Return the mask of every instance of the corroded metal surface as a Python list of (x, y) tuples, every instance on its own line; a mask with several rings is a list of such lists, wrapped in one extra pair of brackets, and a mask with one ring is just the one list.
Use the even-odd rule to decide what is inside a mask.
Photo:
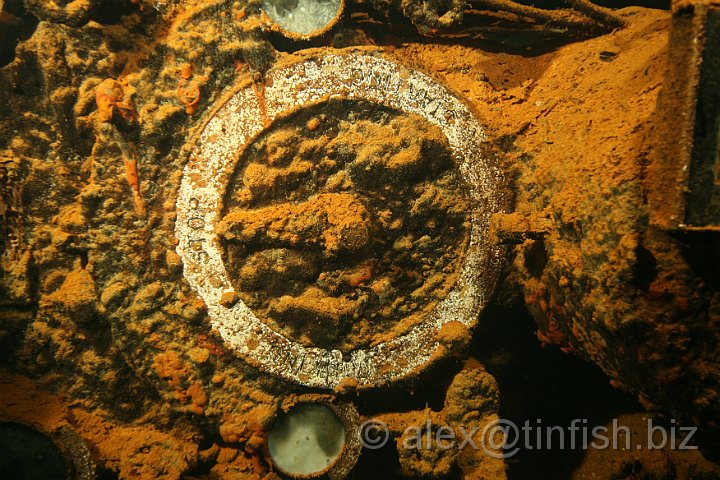
[[(406, 375), (429, 361), (439, 347), (434, 335), (444, 325), (455, 320), (471, 328), (488, 299), (496, 280), (495, 267), (501, 254), (488, 241), (489, 216), (501, 208), (500, 184), (501, 172), (482, 146), (486, 135), (468, 108), (459, 100), (424, 74), (407, 69), (387, 60), (367, 55), (331, 55), (321, 58), (298, 63), (270, 72), (264, 95), (265, 103), (262, 107), (253, 89), (249, 87), (239, 91), (216, 113), (203, 130), (185, 168), (177, 203), (176, 235), (179, 241), (177, 250), (184, 263), (184, 277), (206, 302), (212, 325), (235, 351), (248, 361), (278, 376), (307, 386), (333, 388), (346, 378), (363, 385), (382, 384)], [(240, 300), (228, 309), (220, 299), (233, 292), (214, 227), (218, 220), (227, 179), (244, 147), (272, 121), (297, 109), (310, 106), (331, 98), (366, 100), (409, 113), (420, 114), (439, 127), (447, 137), (474, 206), (470, 239), (458, 281), (454, 289), (425, 319), (406, 334), (364, 350), (358, 349), (345, 356), (339, 351), (307, 347), (270, 329)]]
[(669, 65), (657, 108), (657, 144), (654, 159), (648, 170), (648, 192), (651, 224), (667, 230), (684, 229), (692, 231), (719, 231), (720, 225), (720, 123), (720, 5), (708, 0), (677, 1), (673, 3), (672, 28), (669, 43)]

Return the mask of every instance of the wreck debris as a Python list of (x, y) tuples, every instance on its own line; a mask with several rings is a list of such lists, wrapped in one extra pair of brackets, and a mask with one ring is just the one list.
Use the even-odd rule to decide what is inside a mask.
[(438, 0), (418, 2), (410, 0), (358, 0), (360, 4), (369, 3), (378, 10), (385, 11), (390, 6), (402, 12), (413, 24), (422, 35), (458, 38), (468, 37), (473, 38), (499, 38), (498, 34), (527, 33), (549, 36), (582, 37), (605, 32), (625, 26), (625, 21), (611, 10), (599, 6), (587, 0), (566, 0), (571, 9), (545, 9), (510, 0), (473, 0), (469, 2), (456, 0)]
[[(189, 138), (213, 118), (210, 109), (223, 90), (249, 85), (251, 72), (231, 70), (235, 59), (246, 65), (269, 65), (271, 48), (233, 33), (235, 19), (256, 21), (257, 13), (226, 15), (227, 2), (189, 2), (172, 17), (135, 9), (110, 26), (92, 22), (77, 29), (42, 21), (31, 42), (22, 41), (0, 76), (3, 89), (0, 147), (17, 164), (7, 182), (18, 197), (11, 216), (23, 219), (20, 240), (31, 244), (21, 255), (31, 282), (19, 281), (10, 263), (3, 259), (3, 281), (34, 294), (11, 297), (27, 299), (3, 309), (2, 354), (6, 366), (38, 380), (41, 388), (60, 391), (73, 401), (72, 417), (92, 446), (103, 475), (124, 478), (191, 478), (201, 471), (218, 478), (276, 478), (260, 452), (278, 399), (302, 387), (267, 375), (242, 362), (207, 322), (205, 304), (182, 277), (184, 262), (175, 252), (176, 194), (192, 143)], [(435, 76), (465, 98), (515, 176), (520, 175), (517, 215), (496, 218), (498, 241), (517, 246), (518, 261), (511, 271), (525, 283), (508, 282), (540, 318), (542, 339), (586, 355), (608, 371), (615, 384), (647, 396), (668, 411), (689, 416), (706, 409), (698, 421), (713, 421), (716, 349), (713, 256), (699, 255), (702, 278), (684, 268), (684, 251), (664, 252), (662, 242), (643, 239), (643, 200), (626, 192), (639, 190), (647, 147), (640, 145), (662, 78), (669, 17), (663, 12), (630, 7), (619, 12), (629, 28), (581, 44), (569, 45), (535, 56), (475, 47), (482, 42), (424, 41), (407, 22), (395, 22), (384, 37), (350, 20), (338, 26), (348, 53), (366, 52), (405, 63)], [(380, 413), (406, 408), (421, 413), (426, 393), (443, 395), (436, 381), (450, 370), (429, 368), (417, 378), (369, 391), (348, 377), (334, 388)], [(116, 128), (105, 122), (93, 145), (82, 118), (93, 119), (94, 87), (106, 77), (126, 79), (143, 99), (137, 131), (117, 111)], [(358, 290), (358, 296), (388, 303), (398, 301), (397, 287), (376, 263), (362, 261), (335, 276), (325, 275), (316, 288)], [(272, 259), (282, 259), (265, 275), (277, 284), (313, 273), (310, 251), (274, 246), (254, 256), (246, 282), (255, 283)], [(309, 136), (332, 133), (334, 118), (321, 115), (335, 99), (316, 98), (301, 110), (308, 114), (275, 116), (273, 94), (268, 95), (269, 133), (277, 134), (280, 126), (297, 126), (304, 147)], [(441, 470), (465, 477), (503, 478), (476, 468), (476, 459), (434, 451), (425, 457), (406, 449), (401, 457), (403, 471), (420, 475)], [(437, 331), (438, 357), (452, 365), (470, 348), (476, 354), (499, 337), (484, 330), (472, 340), (465, 324), (451, 321)], [(131, 208), (113, 127), (122, 140), (137, 147), (149, 217), (141, 223)], [(464, 32), (465, 38), (501, 31), (515, 15), (478, 6), (463, 12), (463, 21), (484, 29)], [(677, 328), (661, 317), (662, 308), (626, 307), (626, 297), (646, 298), (643, 292), (700, 313)], [(463, 406), (452, 414), (458, 423), (472, 422), (467, 415), (480, 410), (482, 375), (473, 375), (452, 390)], [(194, 116), (187, 115), (178, 98), (177, 66), (183, 61), (197, 65), (198, 73), (180, 70), (181, 80), (198, 80), (203, 97)], [(583, 28), (551, 26), (515, 18), (513, 26), (577, 37)], [(337, 50), (277, 51), (278, 69), (297, 61)], [(53, 403), (35, 406), (36, 393), (13, 396), (13, 408), (32, 408), (40, 417)], [(395, 393), (409, 384), (418, 396), (399, 408), (385, 392)], [(388, 245), (394, 251), (413, 254), (412, 245), (433, 245), (417, 236)], [(72, 301), (76, 271), (96, 286)], [(394, 126), (393, 115), (413, 121), (421, 115), (397, 114), (377, 103), (368, 102)], [(224, 290), (218, 304), (232, 310), (244, 293)], [(315, 297), (295, 295), (287, 307), (317, 307)], [(616, 262), (598, 273), (597, 266), (606, 253)], [(620, 330), (611, 323), (619, 310), (628, 328)], [(523, 359), (515, 348), (503, 354), (506, 362)], [(3, 384), (4, 396), (19, 389), (17, 380)], [(327, 187), (342, 189), (346, 180), (337, 175)], [(362, 46), (374, 42), (389, 46), (382, 52)], [(390, 144), (368, 135), (368, 146)], [(284, 121), (289, 117), (307, 119), (305, 126)], [(434, 34), (449, 38), (454, 31), (438, 28)], [(652, 319), (658, 336), (644, 335)], [(621, 248), (615, 248), (615, 232), (623, 232)], [(695, 357), (678, 354), (692, 344)], [(435, 397), (430, 410), (437, 411), (443, 398)], [(609, 389), (591, 393), (604, 401)], [(191, 244), (196, 255), (203, 255), (201, 245)], [(710, 310), (711, 320), (703, 322), (702, 312)], [(156, 363), (166, 351), (177, 354)], [(96, 311), (85, 310), (98, 297)], [(357, 116), (359, 100), (348, 112)], [(582, 295), (583, 309), (572, 305)], [(654, 282), (655, 266), (663, 279)], [(629, 226), (641, 235), (626, 235)]]

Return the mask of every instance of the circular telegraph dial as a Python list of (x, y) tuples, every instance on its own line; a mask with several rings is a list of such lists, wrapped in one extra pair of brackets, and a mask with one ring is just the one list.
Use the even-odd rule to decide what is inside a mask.
[[(367, 386), (382, 384), (407, 375), (425, 365), (440, 347), (436, 335), (446, 323), (459, 322), (471, 328), (492, 292), (501, 255), (498, 247), (489, 241), (489, 218), (502, 209), (501, 172), (484, 147), (485, 133), (467, 107), (447, 90), (425, 75), (382, 58), (363, 54), (327, 55), (270, 71), (262, 98), (251, 86), (239, 90), (217, 110), (197, 138), (184, 171), (177, 203), (177, 250), (184, 263), (184, 277), (205, 301), (212, 325), (235, 352), (252, 364), (281, 377), (310, 387), (335, 388), (343, 379)], [(288, 256), (301, 268), (312, 272), (316, 253), (303, 253), (301, 249), (318, 247), (324, 254), (321, 269), (340, 271), (343, 256), (380, 256), (384, 239), (369, 247), (368, 232), (374, 229), (372, 208), (360, 200), (374, 195), (366, 192), (366, 197), (349, 191), (307, 191), (305, 197), (277, 205), (248, 203), (242, 210), (226, 204), (234, 193), (227, 190), (244, 187), (236, 173), (254, 142), (270, 142), (262, 136), (293, 115), (332, 102), (349, 102), (347, 107), (383, 110), (387, 115), (368, 114), (367, 121), (402, 115), (422, 120), (443, 135), (452, 167), (463, 186), (465, 235), (460, 245), (445, 245), (445, 251), (458, 251), (457, 269), (447, 290), (435, 288), (443, 297), (423, 305), (421, 298), (411, 304), (416, 320), (403, 329), (391, 329), (368, 344), (324, 344), (296, 336), (292, 330), (282, 328), (283, 315), (272, 317), (272, 302), (253, 304), (255, 297), (242, 296), (233, 260), (249, 251), (239, 247), (234, 257), (228, 255), (227, 238), (259, 242), (263, 235), (286, 245), (289, 249), (273, 247), (253, 254), (255, 259), (272, 262)], [(362, 225), (347, 218), (332, 220), (337, 204), (361, 214)], [(322, 238), (298, 243), (296, 237), (313, 233)], [(383, 256), (390, 261), (387, 271), (403, 270), (392, 264), (395, 253)], [(299, 283), (305, 292), (320, 292), (320, 287)], [(437, 187), (431, 183), (416, 184), (416, 192)], [(384, 178), (381, 171), (378, 177), (368, 177), (367, 188), (372, 189), (376, 178)], [(399, 142), (399, 150), (412, 147), (410, 140)], [(305, 214), (306, 223), (286, 219)], [(347, 124), (362, 116), (351, 116), (342, 119)], [(289, 312), (289, 317), (302, 315), (302, 309)], [(352, 291), (342, 301), (355, 302)], [(282, 296), (286, 304), (300, 297)], [(452, 270), (449, 265), (435, 263), (444, 271)], [(338, 299), (322, 297), (321, 305)], [(398, 317), (409, 310), (402, 305)], [(331, 168), (340, 169), (333, 159)], [(380, 315), (379, 306), (371, 316)], [(420, 287), (416, 292), (431, 291)], [(351, 312), (357, 304), (349, 303)]]

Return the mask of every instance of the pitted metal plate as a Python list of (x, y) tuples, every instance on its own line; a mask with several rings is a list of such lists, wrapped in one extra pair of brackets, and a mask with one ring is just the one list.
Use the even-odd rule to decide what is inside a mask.
[[(501, 209), (500, 170), (484, 148), (485, 133), (468, 108), (457, 98), (427, 76), (382, 58), (357, 54), (353, 55), (331, 55), (294, 64), (269, 73), (262, 108), (253, 88), (249, 87), (236, 92), (213, 116), (199, 136), (184, 171), (177, 203), (176, 234), (179, 242), (177, 250), (183, 261), (185, 278), (206, 302), (212, 325), (232, 348), (246, 360), (280, 377), (313, 387), (333, 388), (346, 378), (364, 386), (382, 384), (407, 375), (427, 363), (439, 347), (435, 336), (442, 326), (454, 320), (472, 328), (494, 287), (499, 250), (489, 242), (489, 216)], [(423, 321), (404, 334), (366, 349), (357, 349), (344, 355), (338, 350), (308, 347), (273, 330), (264, 323), (241, 300), (228, 308), (221, 303), (221, 298), (233, 290), (215, 230), (220, 215), (227, 182), (242, 151), (269, 123), (299, 109), (311, 107), (330, 99), (364, 100), (412, 114), (419, 114), (441, 129), (447, 138), (460, 172), (468, 187), (472, 204), (470, 238), (456, 285)]]

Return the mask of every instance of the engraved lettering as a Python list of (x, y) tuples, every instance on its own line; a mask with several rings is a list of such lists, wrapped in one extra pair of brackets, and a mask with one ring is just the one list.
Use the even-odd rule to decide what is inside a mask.
[(191, 257), (198, 263), (203, 263), (208, 262), (210, 258), (207, 252), (203, 251), (197, 251), (195, 252), (191, 252)]
[(204, 238), (193, 238), (195, 239), (190, 239), (188, 242), (188, 247), (192, 250), (197, 252), (203, 250), (203, 243), (207, 240)]
[(199, 230), (204, 228), (205, 226), (205, 220), (201, 217), (196, 217), (198, 216), (194, 217), (191, 217), (187, 222), (188, 227), (194, 230)]

